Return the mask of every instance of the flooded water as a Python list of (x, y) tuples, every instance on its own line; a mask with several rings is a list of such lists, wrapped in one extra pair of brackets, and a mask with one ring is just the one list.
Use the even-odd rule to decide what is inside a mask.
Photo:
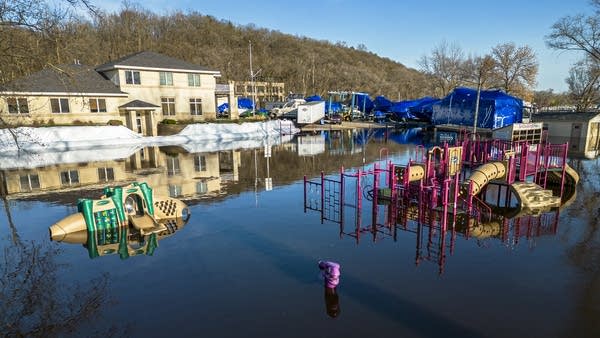
[[(412, 132), (391, 135), (388, 140), (370, 130), (359, 134), (348, 131), (296, 137), (289, 143), (252, 149), (191, 153), (180, 147), (146, 148), (121, 157), (83, 163), (65, 161), (41, 167), (0, 170), (3, 199), (0, 215), (0, 242), (3, 260), (0, 264), (0, 313), (3, 334), (33, 336), (90, 336), (337, 337), (600, 337), (600, 202), (599, 161), (570, 160), (581, 176), (575, 201), (564, 208), (534, 217), (506, 221), (501, 231), (479, 237), (458, 231), (444, 236), (411, 220), (403, 225), (367, 227), (372, 218), (386, 219), (385, 205), (376, 217), (368, 206), (368, 195), (362, 210), (346, 205), (339, 206), (347, 219), (342, 226), (331, 217), (305, 207), (304, 175), (310, 180), (339, 177), (340, 167), (352, 172), (390, 161), (404, 165), (413, 153), (420, 136)], [(155, 193), (180, 198), (191, 208), (191, 219), (168, 236), (160, 237), (156, 248), (143, 241), (129, 244), (138, 248), (136, 256), (107, 251), (92, 259), (86, 245), (50, 242), (47, 227), (77, 210), (77, 198), (98, 198), (106, 185), (124, 185), (134, 181), (149, 183)], [(340, 283), (335, 290), (325, 288), (317, 263), (322, 259), (341, 263)], [(362, 231), (354, 232), (357, 223)]]

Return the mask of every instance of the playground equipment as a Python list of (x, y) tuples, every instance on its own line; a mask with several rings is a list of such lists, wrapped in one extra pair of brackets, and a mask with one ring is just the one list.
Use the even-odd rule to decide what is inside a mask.
[(50, 237), (53, 241), (82, 244), (87, 248), (91, 259), (106, 254), (119, 253), (122, 258), (143, 253), (151, 255), (156, 247), (158, 239), (172, 234), (186, 224), (190, 215), (189, 210), (183, 201), (166, 197), (155, 197), (151, 188), (145, 183), (136, 182), (124, 187), (104, 187), (104, 194), (99, 200), (82, 199), (78, 200), (78, 212), (68, 216), (49, 227)]
[[(482, 140), (466, 134), (451, 146), (447, 143), (427, 149), (422, 146), (417, 146), (414, 154), (404, 166), (393, 163), (387, 157), (387, 149), (381, 149), (381, 160), (366, 168), (353, 171), (340, 170), (339, 175), (326, 176), (322, 173), (320, 179), (304, 181), (304, 211), (312, 210), (321, 213), (321, 222), (330, 221), (340, 225), (340, 236), (352, 236), (358, 241), (362, 235), (370, 233), (374, 241), (387, 236), (395, 238), (399, 229), (417, 233), (417, 241), (421, 243), (426, 228), (430, 233), (429, 246), (437, 237), (440, 242), (437, 250), (443, 256), (449, 241), (453, 248), (455, 235), (461, 234), (466, 238), (481, 240), (500, 238), (504, 243), (508, 243), (509, 234), (516, 238), (521, 236), (524, 222), (528, 224), (528, 238), (544, 233), (556, 233), (560, 205), (573, 199), (579, 178), (577, 174), (567, 163), (568, 144), (531, 143), (526, 140)], [(364, 225), (362, 212), (365, 207), (371, 212), (370, 224)], [(354, 220), (354, 226), (347, 227), (348, 220)], [(451, 234), (451, 239), (446, 239), (446, 234)]]

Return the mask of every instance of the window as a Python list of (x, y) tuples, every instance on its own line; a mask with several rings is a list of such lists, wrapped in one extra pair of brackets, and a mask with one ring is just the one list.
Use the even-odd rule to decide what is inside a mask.
[(201, 182), (197, 182), (196, 188), (196, 192), (199, 194), (205, 194), (209, 191), (208, 190), (207, 182), (203, 181), (199, 181)]
[(176, 157), (169, 157), (166, 159), (167, 173), (168, 176), (172, 176), (180, 174), (180, 168), (179, 159)]
[(189, 100), (190, 104), (190, 111), (191, 115), (202, 115), (202, 100), (197, 98), (193, 98)]
[(26, 98), (9, 98), (7, 99), (8, 107), (8, 112), (11, 114), (29, 114), (29, 112), (28, 103)]
[(173, 74), (170, 72), (159, 72), (160, 81), (160, 85), (163, 86), (172, 86), (173, 84)]
[(101, 168), (98, 168), (98, 175), (99, 181), (104, 182), (114, 181), (114, 169), (112, 168), (105, 167)]
[(169, 184), (168, 188), (169, 192), (169, 197), (175, 198), (176, 197), (180, 197), (182, 193), (182, 188), (180, 187), (182, 186)]
[(137, 85), (141, 84), (140, 73), (139, 71), (127, 70), (125, 72), (126, 84), (133, 84)]
[(68, 170), (66, 171), (61, 171), (60, 173), (61, 183), (64, 185), (69, 185), (78, 184), (79, 182), (78, 170)]
[(94, 98), (90, 98), (89, 100), (90, 112), (94, 113), (99, 112), (106, 112), (106, 103), (105, 99)]
[(175, 115), (175, 100), (174, 98), (170, 98), (162, 97), (161, 100), (162, 111), (163, 115)]
[(40, 184), (38, 175), (36, 174), (26, 174), (24, 175), (20, 175), (20, 182), (21, 192), (30, 191), (40, 188)]
[(69, 113), (69, 102), (67, 98), (51, 98), (50, 101), (51, 101), (51, 105), (52, 113)]
[(206, 163), (206, 157), (203, 155), (199, 155), (194, 157), (194, 161), (195, 171), (198, 172), (205, 171), (207, 170)]
[(188, 85), (190, 86), (197, 87), (201, 86), (200, 78), (200, 74), (188, 74)]

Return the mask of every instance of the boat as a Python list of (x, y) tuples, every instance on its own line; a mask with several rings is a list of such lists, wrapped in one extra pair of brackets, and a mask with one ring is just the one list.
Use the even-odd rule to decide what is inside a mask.
[(105, 187), (102, 196), (98, 199), (80, 199), (77, 204), (79, 211), (66, 217), (49, 227), (49, 234), (52, 241), (83, 244), (88, 250), (91, 259), (106, 254), (119, 253), (122, 258), (143, 253), (151, 254), (157, 246), (157, 240), (173, 233), (187, 223), (191, 214), (186, 204), (180, 200), (168, 197), (155, 197), (152, 190), (145, 182), (140, 183), (135, 182), (123, 187)]

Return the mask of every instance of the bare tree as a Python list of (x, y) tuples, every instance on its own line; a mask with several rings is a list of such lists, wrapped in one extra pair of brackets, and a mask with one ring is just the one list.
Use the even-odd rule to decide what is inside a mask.
[(461, 78), (461, 66), (464, 61), (463, 51), (457, 43), (449, 44), (445, 41), (443, 41), (433, 49), (430, 56), (424, 56), (419, 60), (419, 64), (421, 71), (430, 76), (434, 83), (436, 94), (439, 96), (443, 96), (460, 84)]
[(600, 100), (600, 66), (597, 61), (589, 57), (578, 62), (570, 69), (568, 78), (566, 80), (569, 87), (570, 96), (576, 103), (577, 111), (584, 111), (592, 106)]
[(496, 63), (496, 69), (499, 79), (499, 87), (509, 94), (517, 94), (521, 96), (525, 96), (525, 91), (531, 90), (535, 85), (538, 72), (538, 65), (537, 58), (533, 50), (528, 46), (517, 47), (514, 43), (503, 43), (492, 48), (492, 56)]
[[(56, 247), (48, 243), (42, 244), (31, 241), (25, 241), (18, 239), (3, 250), (0, 274), (0, 298), (2, 302), (0, 309), (0, 330), (6, 337), (41, 337), (62, 336), (76, 332), (78, 327), (86, 321), (98, 316), (100, 309), (110, 301), (107, 294), (109, 278), (106, 274), (93, 280), (84, 287), (77, 285), (64, 285), (59, 278), (63, 266), (56, 262), (56, 257), (59, 251)], [(116, 327), (110, 325), (101, 331), (115, 332)]]
[(495, 71), (496, 69), (496, 63), (491, 55), (486, 55), (484, 56), (469, 56), (463, 63), (461, 67), (461, 81), (462, 81), (468, 84), (475, 84), (479, 88), (485, 89), (486, 88), (493, 87), (496, 75)]
[(590, 15), (581, 14), (573, 16), (567, 16), (560, 19), (552, 25), (550, 34), (545, 37), (547, 46), (553, 49), (560, 50), (582, 51), (591, 57), (596, 60), (600, 60), (600, 0), (589, 1), (595, 9), (594, 14)]

